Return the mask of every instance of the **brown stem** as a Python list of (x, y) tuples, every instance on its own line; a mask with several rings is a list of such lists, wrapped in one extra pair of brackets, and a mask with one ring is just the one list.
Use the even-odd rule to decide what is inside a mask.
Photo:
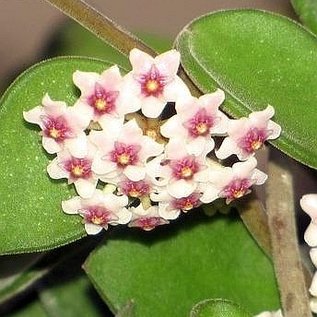
[(293, 192), (293, 183), (292, 174), (285, 168), (288, 164), (284, 161), (282, 166), (275, 163), (269, 163), (269, 177), (267, 191), (268, 195), (267, 204), (267, 208), (268, 222), (271, 239), (273, 261), (280, 291), (284, 317), (313, 317), (309, 307), (309, 298), (307, 288), (305, 282), (304, 269), (301, 260), (298, 243), (295, 216)]
[(81, 0), (45, 0), (76, 21), (94, 34), (102, 40), (106, 42), (125, 55), (129, 54), (130, 50), (136, 47), (149, 54), (154, 57), (157, 53), (136, 37), (127, 31), (83, 1)]
[[(83, 1), (81, 0), (45, 0), (57, 8), (101, 39), (123, 54), (128, 56), (131, 49), (137, 48), (145, 52), (154, 57), (158, 54), (139, 39), (105, 16)], [(193, 95), (201, 95), (200, 91), (193, 83), (184, 70), (180, 68), (178, 73), (179, 75), (187, 85), (191, 91)]]
[(236, 206), (240, 215), (240, 216), (248, 230), (253, 237), (266, 254), (267, 256), (272, 257), (272, 250), (267, 217), (264, 207), (260, 201), (257, 198), (254, 192), (253, 192), (236, 202)]

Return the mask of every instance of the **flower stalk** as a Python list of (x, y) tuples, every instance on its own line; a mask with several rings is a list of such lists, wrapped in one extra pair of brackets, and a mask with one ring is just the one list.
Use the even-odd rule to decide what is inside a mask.
[(292, 174), (287, 170), (285, 162), (279, 163), (271, 162), (269, 165), (269, 178), (267, 186), (268, 197), (267, 200), (267, 209), (269, 229), (271, 238), (272, 256), (278, 283), (280, 291), (284, 317), (313, 317), (309, 305), (308, 288), (305, 282), (304, 269), (301, 260), (298, 244), (295, 216), (293, 190), (293, 185)]

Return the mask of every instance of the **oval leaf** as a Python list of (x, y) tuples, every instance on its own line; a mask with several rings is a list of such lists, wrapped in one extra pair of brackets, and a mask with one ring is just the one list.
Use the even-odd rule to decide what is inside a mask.
[(263, 110), (268, 104), (274, 105), (276, 112), (274, 120), (282, 126), (282, 134), (278, 140), (272, 143), (286, 154), (311, 167), (317, 168), (317, 96), (316, 92), (317, 80), (317, 42), (316, 37), (299, 25), (287, 18), (266, 12), (251, 10), (231, 10), (218, 12), (201, 17), (187, 26), (178, 37), (176, 44), (182, 55), (182, 63), (185, 70), (199, 88), (204, 92), (209, 92), (219, 87), (226, 91), (227, 98), (222, 110), (235, 117), (247, 116), (251, 111)]
[(280, 306), (273, 270), (271, 264), (248, 233), (241, 221), (232, 216), (203, 217), (195, 212), (177, 223), (171, 225), (167, 228), (162, 228), (150, 233), (145, 233), (134, 230), (114, 233), (109, 241), (91, 255), (85, 265), (85, 269), (96, 288), (112, 310), (117, 312), (130, 300), (134, 301), (135, 317), (176, 317), (187, 317), (194, 304), (208, 297), (225, 298), (238, 302), (255, 314), (266, 309), (275, 309)]
[(316, 34), (317, 32), (317, 1), (315, 0), (291, 0), (291, 2), (295, 11), (299, 16), (300, 19), (303, 23), (306, 26), (312, 31)]
[(0, 208), (1, 212), (0, 225), (0, 254), (40, 251), (66, 244), (85, 236), (85, 232), (81, 223), (80, 217), (70, 217), (61, 211), (61, 201), (67, 199), (75, 194), (73, 187), (67, 185), (66, 181), (51, 181), (46, 172), (46, 167), (52, 157), (48, 157), (43, 151), (39, 134), (35, 126), (27, 123), (23, 120), (22, 113), (40, 104), (44, 94), (48, 92), (52, 99), (65, 101), (70, 105), (78, 98), (79, 94), (72, 82), (72, 73), (76, 70), (100, 72), (111, 65), (108, 63), (87, 58), (62, 58), (45, 61), (24, 72), (10, 87), (0, 101), (0, 122), (1, 130), (0, 147), (1, 151), (0, 170)]
[(194, 306), (191, 312), (190, 317), (251, 317), (251, 314), (247, 312), (240, 306), (234, 302), (223, 299), (209, 299), (204, 301), (200, 302)]

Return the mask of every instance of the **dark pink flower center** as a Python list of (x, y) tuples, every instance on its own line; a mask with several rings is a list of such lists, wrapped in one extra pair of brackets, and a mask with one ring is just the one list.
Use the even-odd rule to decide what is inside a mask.
[(94, 110), (95, 114), (100, 116), (106, 113), (110, 113), (114, 111), (116, 104), (116, 100), (120, 92), (116, 91), (106, 91), (100, 84), (96, 83), (95, 86), (95, 93), (88, 98), (88, 103)]
[(172, 202), (172, 206), (173, 208), (182, 210), (185, 212), (197, 207), (201, 204), (199, 200), (200, 196), (198, 193), (194, 193), (186, 197), (185, 197), (178, 199), (174, 199)]
[(148, 231), (152, 230), (156, 227), (160, 225), (163, 225), (168, 223), (169, 222), (164, 219), (159, 217), (141, 217), (130, 222), (129, 226), (132, 227), (138, 227), (146, 231)]
[(249, 130), (243, 137), (239, 139), (238, 144), (239, 147), (244, 151), (249, 154), (250, 154), (261, 148), (263, 144), (268, 137), (270, 133), (268, 130), (264, 129), (259, 129), (255, 127)]
[(145, 97), (152, 96), (157, 97), (161, 95), (163, 93), (164, 87), (167, 84), (166, 77), (161, 74), (160, 73), (156, 66), (153, 64), (148, 72), (139, 76), (138, 76), (137, 80), (141, 85), (141, 92)]
[(78, 158), (73, 157), (65, 162), (64, 163), (64, 169), (70, 173), (70, 178), (75, 179), (83, 178), (84, 179), (90, 178), (92, 173), (91, 168), (92, 161), (88, 159), (84, 158), (78, 159), (80, 158)]
[(223, 189), (220, 193), (219, 196), (223, 198), (226, 198), (226, 202), (229, 203), (235, 199), (237, 199), (249, 193), (250, 191), (249, 189), (252, 185), (252, 181), (249, 179), (235, 179), (232, 181), (226, 186)]
[(146, 182), (143, 180), (134, 182), (134, 181), (127, 180), (125, 181), (120, 183), (120, 188), (122, 192), (126, 195), (134, 198), (138, 198), (147, 195), (150, 191), (150, 185)]
[(118, 142), (115, 142), (114, 146), (114, 150), (110, 153), (110, 157), (111, 161), (117, 163), (118, 168), (119, 167), (125, 167), (129, 165), (135, 165), (138, 161), (138, 154), (141, 148), (139, 145), (132, 144), (132, 145), (122, 143)]
[(105, 207), (101, 206), (92, 206), (86, 209), (85, 209), (80, 212), (84, 217), (86, 223), (90, 223), (101, 226), (107, 226), (107, 225), (110, 221), (117, 220), (117, 217), (113, 217), (115, 216), (108, 210)]
[(208, 135), (211, 127), (213, 126), (214, 122), (214, 118), (210, 115), (208, 115), (206, 109), (203, 108), (198, 111), (197, 112), (191, 119), (184, 123), (184, 126), (188, 131), (191, 137), (205, 136)]
[(53, 139), (58, 143), (62, 142), (66, 139), (74, 137), (73, 136), (73, 134), (66, 120), (63, 116), (56, 117), (56, 118), (48, 116), (43, 116), (42, 119), (44, 126), (43, 132), (46, 137), (49, 137)]
[(200, 167), (199, 163), (195, 161), (195, 156), (187, 156), (179, 160), (173, 160), (170, 162), (170, 166), (172, 170), (172, 175), (177, 179), (183, 179), (188, 180), (192, 179), (195, 173), (199, 171)]

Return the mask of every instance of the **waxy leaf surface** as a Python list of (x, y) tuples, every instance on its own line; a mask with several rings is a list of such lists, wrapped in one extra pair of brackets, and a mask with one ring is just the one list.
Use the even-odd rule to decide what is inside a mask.
[(299, 16), (300, 19), (306, 27), (307, 26), (312, 32), (317, 33), (317, 1), (315, 0), (291, 0), (291, 2), (295, 11)]
[(269, 104), (273, 105), (276, 111), (274, 120), (282, 126), (282, 133), (279, 139), (272, 142), (275, 146), (290, 156), (306, 165), (317, 168), (317, 96), (316, 92), (317, 80), (317, 40), (315, 36), (298, 24), (284, 17), (266, 12), (253, 10), (232, 10), (230, 11), (221, 11), (198, 18), (183, 29), (176, 41), (176, 46), (182, 55), (182, 64), (185, 70), (199, 88), (205, 93), (210, 92), (219, 87), (226, 91), (226, 100), (222, 109), (234, 117), (246, 116), (252, 111), (262, 110)]
[(135, 317), (176, 317), (188, 317), (194, 304), (208, 298), (226, 298), (239, 303), (254, 314), (269, 309), (275, 309), (279, 307), (279, 298), (271, 263), (259, 248), (239, 219), (233, 216), (219, 216), (211, 217), (203, 216), (198, 213), (193, 213), (176, 222), (164, 228), (158, 228), (153, 232), (147, 233), (132, 230), (115, 232), (109, 236), (106, 242), (89, 257), (84, 267), (94, 285), (108, 305), (115, 312), (119, 311), (129, 300), (133, 300)]
[(51, 99), (64, 101), (71, 106), (79, 96), (79, 92), (72, 83), (72, 73), (76, 70), (100, 72), (111, 65), (108, 63), (87, 58), (62, 58), (45, 61), (31, 68), (21, 75), (10, 87), (4, 95), (0, 102), (0, 127), (1, 131), (0, 146), (1, 151), (0, 170), (1, 181), (0, 186), (0, 254), (40, 251), (52, 248), (69, 243), (86, 235), (80, 217), (71, 217), (63, 213), (61, 209), (61, 201), (69, 198), (76, 194), (72, 186), (67, 186), (67, 180), (53, 181), (47, 176), (46, 168), (52, 156), (48, 156), (41, 147), (41, 139), (38, 126), (26, 123), (23, 119), (22, 113), (40, 104), (45, 93), (49, 93)]

